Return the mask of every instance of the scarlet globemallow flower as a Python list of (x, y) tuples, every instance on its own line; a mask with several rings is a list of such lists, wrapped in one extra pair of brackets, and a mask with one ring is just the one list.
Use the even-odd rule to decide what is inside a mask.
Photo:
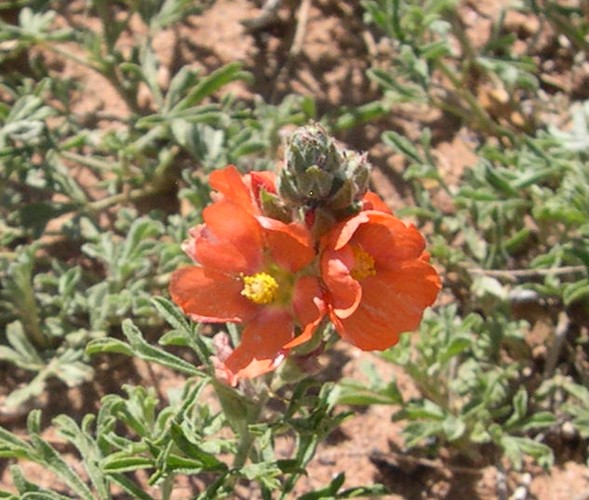
[(244, 210), (246, 203), (241, 184), (232, 184), (235, 196), (227, 194), (232, 181), (223, 188), (225, 195), (203, 211), (204, 224), (196, 227), (191, 233), (191, 239), (183, 246), (186, 252), (197, 264), (178, 269), (171, 277), (170, 292), (173, 299), (193, 320), (207, 322), (235, 322), (243, 324), (241, 342), (223, 363), (226, 379), (234, 386), (240, 378), (251, 378), (275, 369), (286, 356), (297, 333), (309, 339), (325, 313), (318, 279), (307, 272), (307, 268), (316, 256), (306, 228), (294, 223), (288, 224), (261, 216), (254, 216), (255, 208)]
[(408, 226), (390, 213), (385, 212), (379, 205), (379, 210), (365, 210), (333, 227), (321, 240), (320, 253), (320, 264), (321, 276), (327, 290), (326, 299), (330, 318), (341, 337), (364, 350), (383, 350), (397, 343), (401, 332), (413, 330), (419, 325), (424, 309), (434, 303), (441, 286), (439, 276), (429, 262), (429, 256), (424, 250), (426, 241), (414, 226)]
[(209, 183), (212, 189), (216, 191), (213, 196), (216, 200), (225, 199), (235, 203), (248, 212), (255, 215), (262, 215), (261, 209), (260, 194), (262, 190), (272, 194), (276, 192), (276, 176), (273, 172), (267, 171), (253, 171), (246, 175), (242, 175), (233, 164), (226, 167), (212, 172), (209, 177)]

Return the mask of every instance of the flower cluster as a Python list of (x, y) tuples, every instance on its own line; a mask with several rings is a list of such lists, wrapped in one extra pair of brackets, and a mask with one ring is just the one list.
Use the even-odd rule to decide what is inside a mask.
[(364, 156), (342, 149), (317, 124), (298, 129), (289, 140), (284, 168), (278, 177), (271, 172), (253, 172), (242, 176), (233, 165), (214, 172), (209, 177), (214, 200), (203, 212), (203, 223), (192, 230), (184, 249), (195, 264), (180, 268), (173, 274), (170, 285), (171, 297), (195, 321), (242, 323), (241, 342), (220, 363), (221, 376), (234, 386), (241, 378), (251, 378), (275, 369), (293, 349), (321, 335), (321, 326), (329, 320), (342, 338), (364, 350), (383, 350), (397, 343), (400, 333), (412, 330), (418, 326), (425, 308), (434, 303), (440, 288), (439, 276), (429, 262), (424, 239), (417, 229), (397, 219), (377, 195), (367, 190), (368, 165)]

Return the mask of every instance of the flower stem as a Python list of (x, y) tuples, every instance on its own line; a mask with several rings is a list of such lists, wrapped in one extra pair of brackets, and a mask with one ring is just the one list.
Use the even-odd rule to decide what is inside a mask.
[(237, 451), (233, 463), (233, 468), (237, 470), (244, 466), (249, 457), (256, 437), (249, 431), (249, 425), (253, 424), (258, 422), (263, 409), (269, 397), (267, 390), (265, 390), (260, 392), (254, 402), (255, 403), (248, 408), (247, 414), (243, 414), (242, 424), (238, 428), (239, 439), (240, 439)]
[(246, 462), (250, 455), (255, 439), (255, 435), (251, 433), (249, 426), (258, 423), (263, 409), (269, 398), (269, 391), (267, 386), (262, 384), (249, 387), (254, 394), (246, 396), (241, 392), (213, 378), (212, 384), (228, 422), (237, 436), (239, 441), (236, 454), (233, 463), (234, 470), (239, 470)]

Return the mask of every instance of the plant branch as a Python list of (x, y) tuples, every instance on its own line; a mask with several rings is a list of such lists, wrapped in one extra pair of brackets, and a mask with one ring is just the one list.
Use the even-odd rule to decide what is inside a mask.
[(288, 80), (288, 79), (292, 65), (297, 56), (301, 53), (311, 6), (311, 0), (302, 0), (299, 10), (297, 20), (293, 41), (289, 50), (286, 61), (280, 70), (276, 78), (273, 95), (271, 101), (274, 102), (276, 93), (281, 83)]
[(478, 100), (464, 85), (456, 76), (454, 71), (446, 64), (442, 61), (438, 60), (436, 66), (442, 73), (453, 85), (456, 93), (465, 100), (469, 107), (469, 110), (474, 114), (484, 131), (491, 133), (498, 136), (505, 136), (513, 143), (515, 143), (515, 138), (513, 132), (508, 129), (497, 124), (481, 106)]
[(153, 195), (158, 194), (158, 190), (149, 187), (144, 189), (139, 188), (128, 191), (129, 192), (120, 193), (92, 202), (88, 203), (85, 208), (91, 212), (99, 212), (120, 203), (130, 202), (134, 202), (142, 198)]
[(512, 282), (516, 282), (522, 279), (534, 278), (557, 275), (582, 274), (587, 274), (587, 267), (582, 265), (577, 266), (567, 266), (544, 269), (525, 269), (503, 270), (497, 270), (477, 268), (471, 268), (467, 269), (468, 273), (472, 275), (483, 275)]
[(561, 311), (558, 316), (558, 321), (555, 330), (555, 334), (547, 354), (544, 375), (544, 380), (550, 379), (553, 375), (567, 334), (569, 330), (570, 320), (566, 311)]

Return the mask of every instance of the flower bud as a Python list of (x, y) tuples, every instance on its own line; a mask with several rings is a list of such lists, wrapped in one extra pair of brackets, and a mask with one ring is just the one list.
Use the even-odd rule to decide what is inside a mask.
[(262, 209), (262, 213), (266, 216), (287, 223), (292, 222), (292, 210), (286, 206), (283, 200), (275, 194), (261, 189), (259, 196), (259, 201)]
[(367, 190), (370, 167), (365, 155), (345, 149), (329, 136), (321, 124), (310, 124), (296, 130), (289, 139), (285, 156), (285, 166), (280, 176), (279, 193), (286, 203), (297, 208), (302, 208), (307, 211), (320, 209), (327, 212), (337, 219), (358, 212), (360, 200)]

